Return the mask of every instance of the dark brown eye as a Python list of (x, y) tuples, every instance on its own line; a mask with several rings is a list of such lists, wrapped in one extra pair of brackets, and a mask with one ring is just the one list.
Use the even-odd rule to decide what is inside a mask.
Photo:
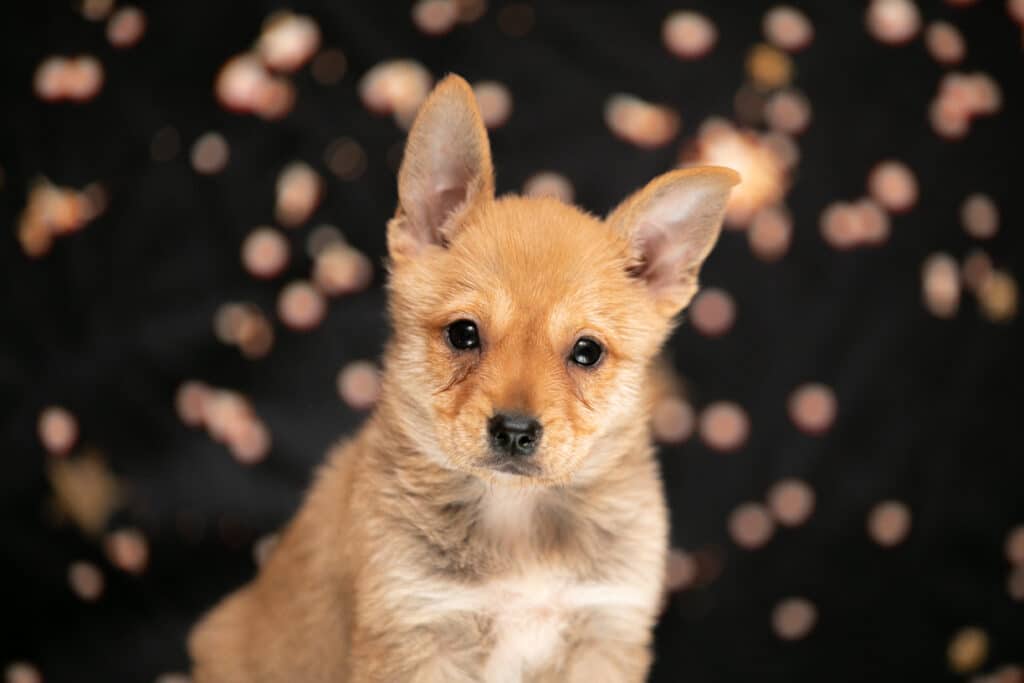
[(464, 319), (460, 319), (450, 324), (446, 329), (446, 336), (449, 344), (456, 350), (469, 350), (479, 348), (480, 344), (479, 334), (476, 324), (472, 321)]
[(577, 365), (585, 367), (591, 367), (598, 363), (602, 357), (604, 349), (598, 342), (588, 337), (583, 337), (576, 342), (570, 355), (570, 360)]

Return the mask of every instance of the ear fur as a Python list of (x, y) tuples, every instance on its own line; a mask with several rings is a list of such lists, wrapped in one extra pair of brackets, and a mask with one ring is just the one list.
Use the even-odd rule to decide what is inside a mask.
[(723, 167), (707, 166), (677, 170), (661, 175), (621, 203), (606, 219), (607, 224), (630, 240), (634, 260), (629, 272), (645, 283), (660, 313), (670, 318), (687, 306), (697, 290), (699, 269), (718, 238), (731, 188), (741, 180), (735, 171)]
[(437, 85), (419, 111), (409, 133), (398, 178), (399, 205), (395, 216), (388, 225), (388, 249), (393, 262), (399, 262), (412, 257), (429, 245), (444, 246), (452, 236), (460, 215), (474, 202), (494, 196), (493, 171), (488, 137), (472, 90), (465, 80), (456, 75), (449, 75)]

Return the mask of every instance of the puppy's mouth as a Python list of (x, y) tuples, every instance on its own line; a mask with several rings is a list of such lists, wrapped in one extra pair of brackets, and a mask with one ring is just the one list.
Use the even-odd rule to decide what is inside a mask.
[(525, 459), (507, 458), (493, 458), (485, 462), (484, 466), (495, 471), (503, 473), (526, 477), (538, 476), (542, 471), (540, 467), (535, 463)]

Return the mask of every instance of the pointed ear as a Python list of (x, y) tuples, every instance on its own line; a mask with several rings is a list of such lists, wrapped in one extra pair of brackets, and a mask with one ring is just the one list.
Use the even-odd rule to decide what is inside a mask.
[(740, 176), (729, 168), (709, 166), (677, 170), (661, 175), (619, 205), (605, 220), (611, 227), (630, 240), (634, 253), (629, 273), (645, 283), (656, 304), (657, 310), (667, 317), (674, 316), (688, 304), (697, 290), (699, 269), (714, 245), (719, 234), (731, 188), (740, 181)]
[(395, 216), (388, 225), (388, 248), (394, 263), (410, 258), (428, 245), (446, 245), (462, 214), (476, 201), (494, 196), (494, 184), (489, 142), (471, 87), (459, 76), (449, 75), (437, 85), (419, 111), (409, 133), (398, 178), (399, 205)]

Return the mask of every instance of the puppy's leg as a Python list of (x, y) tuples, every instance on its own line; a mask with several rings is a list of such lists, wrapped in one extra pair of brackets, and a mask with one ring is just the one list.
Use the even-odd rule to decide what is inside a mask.
[(557, 676), (546, 680), (573, 683), (641, 683), (646, 680), (651, 661), (650, 647), (645, 644), (608, 640), (590, 640), (579, 644), (574, 650), (564, 672)]
[(640, 683), (646, 680), (652, 658), (650, 648), (650, 618), (638, 611), (625, 608), (616, 613), (604, 612), (592, 615), (574, 629), (571, 637), (572, 645), (557, 670), (548, 672), (537, 679), (541, 683)]

